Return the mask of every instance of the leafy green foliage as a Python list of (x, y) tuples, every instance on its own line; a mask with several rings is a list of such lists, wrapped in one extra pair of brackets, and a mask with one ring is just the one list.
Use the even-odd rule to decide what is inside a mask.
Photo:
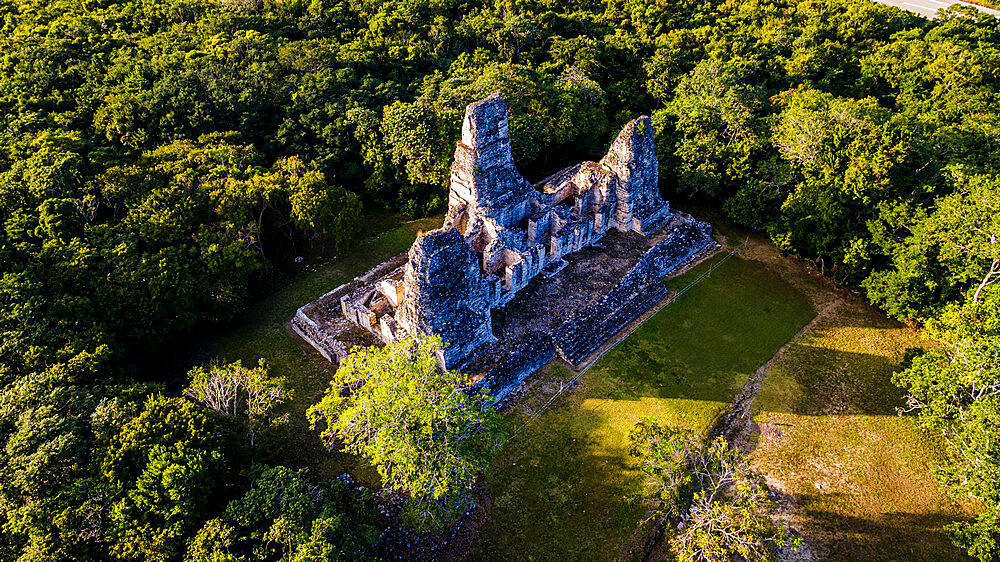
[(291, 392), (287, 387), (287, 380), (268, 376), (268, 366), (262, 358), (256, 368), (244, 368), (240, 360), (228, 365), (212, 365), (208, 367), (197, 367), (189, 371), (190, 384), (186, 390), (188, 396), (214, 412), (237, 419), (247, 432), (250, 440), (250, 447), (254, 447), (256, 435), (260, 432), (287, 420), (288, 415), (278, 416), (274, 411), (277, 406), (291, 399)]
[(195, 404), (182, 398), (170, 398), (157, 394), (149, 398), (137, 416), (126, 423), (112, 439), (101, 465), (103, 476), (119, 499), (113, 503), (109, 514), (107, 536), (113, 554), (124, 559), (169, 560), (183, 552), (186, 539), (201, 525), (236, 468), (231, 430), (218, 420), (211, 417)]
[(642, 472), (646, 475), (651, 499), (657, 506), (657, 515), (679, 521), (678, 530), (669, 540), (671, 549), (679, 561), (726, 561), (738, 557), (749, 560), (777, 560), (777, 549), (784, 547), (798, 548), (802, 543), (801, 539), (790, 537), (786, 528), (774, 521), (776, 507), (763, 483), (750, 472), (748, 464), (741, 454), (720, 437), (705, 443), (685, 432), (660, 425), (653, 418), (645, 418), (636, 424), (629, 436), (629, 453), (639, 459)]
[[(231, 320), (276, 268), (314, 248), (340, 250), (357, 241), (364, 229), (363, 209), (384, 209), (413, 217), (441, 210), (464, 105), (497, 90), (509, 101), (514, 155), (521, 169), (541, 177), (568, 162), (600, 157), (620, 123), (646, 112), (653, 116), (663, 189), (721, 201), (731, 218), (766, 232), (780, 248), (812, 261), (838, 280), (864, 289), (870, 299), (895, 317), (918, 324), (964, 298), (981, 304), (999, 276), (993, 232), (996, 214), (1000, 32), (995, 19), (955, 6), (934, 22), (865, 0), (709, 2), (417, 2), (406, 0), (372, 3), (340, 1), (238, 2), (27, 0), (0, 4), (0, 319), (0, 463), (0, 557), (87, 559), (112, 542), (111, 506), (143, 522), (135, 530), (175, 555), (201, 517), (217, 516), (181, 499), (216, 478), (218, 444), (163, 448), (111, 489), (99, 469), (118, 431), (140, 412), (149, 389), (127, 391), (134, 376), (163, 376), (152, 368), (165, 345), (201, 326)], [(167, 521), (165, 474), (177, 474), (178, 501), (191, 517)], [(220, 421), (204, 429), (242, 441)]]
[(679, 517), (690, 499), (685, 488), (691, 477), (687, 470), (688, 455), (695, 443), (694, 438), (682, 430), (660, 425), (652, 417), (643, 417), (632, 429), (628, 437), (628, 455), (639, 459), (641, 472), (646, 476), (649, 489), (649, 500), (657, 506), (658, 516)]
[(68, 558), (79, 558), (93, 552), (102, 537), (94, 530), (100, 526), (104, 490), (88, 467), (91, 442), (90, 419), (98, 399), (83, 388), (60, 379), (57, 370), (52, 369), (45, 373), (26, 376), (7, 386), (0, 393), (0, 441), (5, 445), (0, 459), (0, 511), (4, 528), (3, 544), (12, 551), (12, 556)]
[(381, 348), (359, 349), (343, 361), (322, 400), (308, 411), (313, 427), (321, 427), (322, 438), (332, 447), (337, 440), (342, 441), (344, 450), (367, 458), (378, 471), (386, 487), (409, 493), (408, 517), (418, 528), (443, 528), (470, 505), (470, 493), (477, 477), (489, 465), (494, 447), (502, 433), (499, 419), (487, 394), (469, 394), (461, 388), (466, 382), (465, 375), (441, 370), (436, 353), (441, 345), (439, 336), (404, 339)]
[(721, 191), (725, 180), (736, 182), (748, 178), (754, 152), (760, 149), (763, 139), (758, 118), (762, 103), (762, 91), (744, 83), (736, 70), (718, 63), (706, 60), (701, 62), (690, 72), (682, 77), (675, 91), (675, 97), (666, 109), (677, 118), (677, 130), (683, 135), (675, 149), (681, 164), (678, 171), (680, 186), (692, 192), (703, 192), (713, 195)]
[(896, 383), (908, 390), (908, 409), (916, 412), (921, 424), (945, 433), (949, 448), (949, 462), (938, 470), (939, 479), (956, 495), (968, 495), (980, 499), (985, 506), (975, 521), (953, 523), (947, 529), (957, 544), (979, 560), (997, 560), (997, 545), (1000, 538), (997, 523), (1000, 500), (1000, 449), (995, 436), (1000, 422), (1000, 326), (1000, 291), (993, 285), (961, 306), (951, 306), (937, 319), (930, 323), (930, 336), (941, 341), (942, 345), (931, 349), (915, 358), (909, 368), (895, 376)]
[(781, 206), (786, 195), (782, 193), (779, 187), (767, 184), (758, 180), (751, 180), (725, 201), (723, 209), (733, 221), (744, 226), (756, 229), (770, 226), (779, 214)]
[(872, 300), (899, 316), (918, 316), (921, 310), (930, 309), (936, 301), (955, 302), (963, 292), (975, 302), (984, 289), (1000, 279), (1000, 256), (996, 242), (1000, 230), (997, 223), (997, 212), (1000, 208), (1000, 184), (994, 175), (969, 175), (966, 170), (959, 168), (951, 171), (948, 182), (953, 191), (937, 200), (932, 211), (909, 217), (897, 215), (897, 220), (911, 220), (910, 234), (893, 257), (894, 269), (874, 273), (863, 283)]
[(377, 517), (368, 492), (353, 489), (342, 481), (328, 481), (317, 486), (310, 483), (301, 471), (297, 472), (284, 467), (266, 467), (257, 465), (251, 472), (251, 485), (243, 497), (231, 501), (220, 518), (209, 520), (195, 536), (188, 549), (186, 559), (193, 562), (205, 560), (222, 561), (278, 560), (285, 561), (372, 559), (380, 533), (370, 522)]

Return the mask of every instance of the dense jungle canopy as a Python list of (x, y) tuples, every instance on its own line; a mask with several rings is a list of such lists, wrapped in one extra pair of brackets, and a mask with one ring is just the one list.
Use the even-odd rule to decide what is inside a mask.
[(0, 0), (0, 447), (0, 560), (196, 560), (225, 542), (233, 560), (357, 558), (378, 551), (378, 527), (369, 499), (333, 481), (318, 495), (308, 475), (250, 446), (233, 420), (201, 407), (162, 385), (154, 365), (183, 334), (232, 318), (297, 255), (348, 248), (367, 232), (368, 216), (389, 212), (417, 218), (444, 208), (450, 161), (465, 105), (498, 90), (510, 104), (515, 160), (529, 178), (538, 179), (567, 162), (600, 157), (621, 124), (642, 113), (654, 119), (664, 198), (682, 204), (690, 198), (722, 208), (735, 222), (766, 232), (780, 249), (809, 260), (838, 282), (863, 292), (889, 315), (917, 326), (935, 317), (941, 341), (987, 347), (983, 360), (970, 367), (949, 355), (923, 359), (902, 381), (930, 422), (951, 427), (975, 406), (963, 439), (975, 442), (976, 470), (948, 474), (988, 506), (979, 521), (956, 531), (957, 541), (989, 558), (997, 526), (1000, 489), (996, 481), (969, 483), (1000, 469), (1000, 445), (995, 437), (1000, 391), (961, 398), (977, 366), (994, 365), (999, 298), (993, 282), (1000, 277), (1000, 21), (973, 10), (954, 7), (933, 21), (864, 0), (644, 1), (640, 0)]

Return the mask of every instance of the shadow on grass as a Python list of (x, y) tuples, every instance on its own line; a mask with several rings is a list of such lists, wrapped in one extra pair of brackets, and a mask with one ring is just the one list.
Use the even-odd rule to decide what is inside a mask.
[[(645, 511), (645, 506), (627, 499), (636, 495), (638, 474), (628, 457), (625, 442), (606, 412), (581, 405), (581, 396), (570, 396), (559, 400), (525, 432), (497, 455), (486, 479), (488, 493), (492, 501), (489, 514), (480, 531), (480, 539), (468, 558), (482, 560), (509, 559), (533, 560), (569, 559), (582, 560), (601, 560), (614, 559), (620, 546), (631, 532), (631, 525), (622, 525), (623, 521), (635, 522)], [(520, 414), (514, 422), (518, 424), (523, 420)]]
[(973, 560), (962, 551), (953, 545), (941, 528), (954, 520), (954, 513), (940, 511), (921, 513), (895, 512), (883, 513), (874, 518), (856, 517), (814, 508), (814, 504), (828, 504), (839, 500), (848, 501), (847, 494), (837, 493), (823, 497), (804, 495), (796, 499), (804, 508), (803, 518), (806, 524), (818, 531), (819, 536), (830, 537), (819, 548), (823, 560), (864, 561), (896, 561), (900, 560), (937, 562), (942, 560), (957, 561)]
[(848, 414), (895, 415), (898, 408), (904, 405), (904, 391), (892, 383), (893, 375), (903, 368), (902, 362), (907, 349), (921, 344), (916, 335), (860, 302), (845, 303), (832, 315), (823, 319), (805, 336), (791, 345), (769, 372), (757, 400), (757, 409), (803, 415), (839, 415)]
[[(883, 356), (810, 347), (807, 351), (814, 369), (797, 371), (796, 381), (803, 391), (791, 408), (793, 413), (813, 415), (845, 414), (894, 415), (904, 403), (904, 391), (892, 384), (892, 374), (899, 369), (899, 363), (892, 358)], [(813, 376), (812, 370), (825, 365), (822, 376)], [(790, 353), (798, 351), (805, 346), (795, 345)]]

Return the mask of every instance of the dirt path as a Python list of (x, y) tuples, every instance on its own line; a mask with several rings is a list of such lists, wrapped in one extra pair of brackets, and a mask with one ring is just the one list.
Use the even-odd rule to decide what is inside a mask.
[(831, 315), (834, 310), (845, 301), (838, 297), (827, 305), (807, 324), (783, 345), (780, 349), (751, 376), (743, 388), (737, 395), (726, 414), (720, 417), (719, 423), (710, 432), (711, 436), (720, 435), (724, 436), (730, 444), (736, 446), (745, 453), (753, 446), (750, 440), (752, 432), (752, 405), (763, 384), (765, 377), (770, 370), (784, 355), (789, 348), (815, 327), (817, 323)]

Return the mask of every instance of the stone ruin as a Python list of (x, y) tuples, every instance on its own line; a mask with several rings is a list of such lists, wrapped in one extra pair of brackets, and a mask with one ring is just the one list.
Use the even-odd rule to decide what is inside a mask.
[(414, 334), (438, 334), (446, 344), (439, 358), (445, 369), (466, 369), (497, 394), (506, 394), (532, 372), (552, 359), (555, 353), (576, 366), (669, 294), (662, 279), (715, 248), (710, 226), (670, 209), (658, 192), (658, 167), (650, 119), (644, 115), (626, 124), (600, 162), (581, 162), (532, 185), (515, 169), (508, 132), (508, 112), (503, 98), (496, 93), (467, 107), (451, 170), (448, 211), (442, 228), (421, 235), (409, 250), (298, 310), (292, 328), (331, 362), (346, 356), (354, 345), (389, 343)]

